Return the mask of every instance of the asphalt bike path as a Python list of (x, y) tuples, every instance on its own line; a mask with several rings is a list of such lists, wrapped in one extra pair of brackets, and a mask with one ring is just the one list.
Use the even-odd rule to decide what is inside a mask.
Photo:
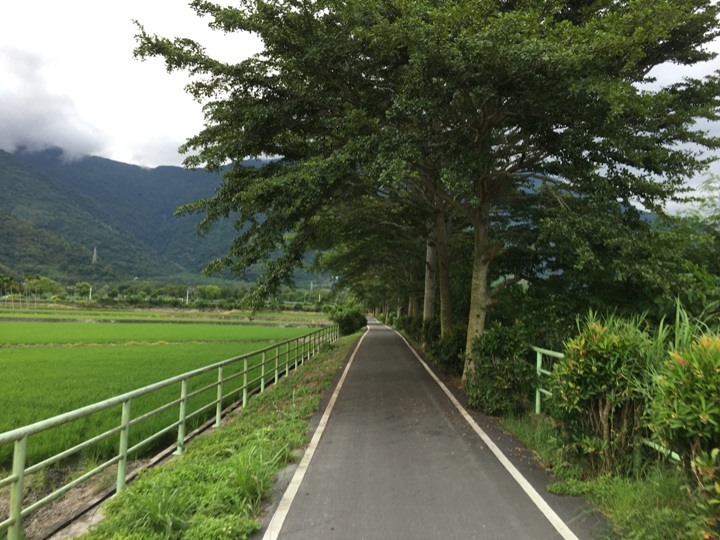
[(319, 422), (319, 426), (281, 501), (261, 533), (264, 539), (440, 539), (461, 538), (516, 539), (593, 538), (597, 532), (597, 522), (586, 517), (592, 513), (577, 502), (549, 495), (532, 475), (526, 476), (508, 457), (439, 382), (399, 334), (371, 320), (368, 330), (355, 350)]

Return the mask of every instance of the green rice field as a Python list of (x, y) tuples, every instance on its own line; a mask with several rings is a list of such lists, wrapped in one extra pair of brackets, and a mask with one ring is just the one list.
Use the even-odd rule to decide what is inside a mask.
[[(148, 322), (118, 323), (108, 322), (42, 322), (33, 317), (0, 321), (0, 432), (7, 431), (205, 366), (309, 333), (317, 327), (228, 324), (211, 324), (217, 320), (203, 313), (200, 322), (173, 321), (178, 313), (167, 312), (164, 318)], [(34, 463), (87, 438), (117, 426), (120, 421), (120, 406), (30, 437), (28, 444), (28, 462)], [(131, 406), (133, 419), (180, 396), (180, 383), (134, 400)], [(130, 428), (131, 445), (177, 419), (177, 406)], [(114, 435), (80, 457), (100, 458), (115, 452), (118, 437)], [(189, 412), (215, 399), (215, 388), (203, 392), (187, 401)], [(190, 393), (216, 380), (218, 372), (214, 371), (190, 380)], [(0, 445), (0, 469), (7, 469), (11, 460), (12, 444)], [(157, 313), (132, 310), (132, 316), (139, 320)], [(226, 368), (225, 376), (242, 370), (242, 363)], [(93, 312), (82, 314), (81, 320), (103, 320)], [(225, 392), (242, 384), (241, 376), (226, 385)], [(250, 361), (251, 366), (260, 362), (260, 355), (254, 355)], [(258, 368), (248, 376), (250, 380), (260, 377)], [(115, 311), (107, 314), (116, 317), (126, 314)], [(170, 434), (163, 443), (171, 442), (174, 435)]]
[(143, 322), (169, 321), (176, 322), (211, 322), (215, 324), (262, 324), (267, 323), (285, 325), (304, 325), (327, 322), (325, 314), (312, 312), (252, 312), (244, 310), (216, 311), (155, 309), (123, 309), (89, 308), (48, 304), (17, 303), (11, 304), (3, 300), (0, 304), (0, 320), (34, 319), (47, 320), (75, 320), (85, 322)]

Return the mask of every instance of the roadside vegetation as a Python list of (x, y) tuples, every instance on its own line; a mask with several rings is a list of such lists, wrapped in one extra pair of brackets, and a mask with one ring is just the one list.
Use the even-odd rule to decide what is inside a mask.
[(165, 466), (144, 472), (128, 489), (104, 507), (105, 519), (92, 531), (82, 537), (87, 540), (134, 539), (153, 540), (178, 538), (205, 540), (232, 538), (245, 538), (260, 527), (257, 520), (277, 472), (296, 458), (293, 450), (307, 443), (307, 424), (345, 358), (356, 336), (350, 336), (341, 339), (290, 376), (283, 379), (269, 391), (254, 398), (222, 428), (201, 437), (188, 446), (186, 454), (173, 460)]
[[(720, 428), (720, 330), (717, 317), (692, 318), (679, 304), (673, 319), (654, 324), (645, 316), (623, 317), (613, 314), (601, 316), (591, 311), (579, 320), (558, 349), (565, 357), (554, 361), (551, 375), (538, 379), (534, 366), (532, 329), (517, 320), (510, 324), (494, 323), (472, 346), (479, 373), (464, 383), (469, 403), (485, 413), (502, 416), (502, 425), (535, 451), (540, 462), (552, 471), (557, 480), (547, 488), (553, 493), (585, 496), (610, 519), (618, 538), (642, 538), (715, 539), (720, 535)], [(454, 363), (443, 356), (439, 341), (422, 334), (422, 327), (399, 318), (396, 323), (419, 342), (424, 338), (426, 351), (443, 369), (460, 374), (460, 346), (455, 347)], [(542, 414), (534, 413), (534, 390), (539, 383), (553, 394), (542, 398)]]

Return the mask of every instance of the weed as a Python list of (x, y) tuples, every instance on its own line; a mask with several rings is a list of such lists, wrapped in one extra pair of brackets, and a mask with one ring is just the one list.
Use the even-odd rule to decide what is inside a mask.
[(696, 500), (691, 494), (686, 476), (676, 468), (660, 463), (647, 467), (641, 476), (630, 478), (613, 475), (588, 478), (586, 471), (576, 464), (571, 465), (563, 460), (560, 444), (554, 436), (554, 428), (547, 417), (532, 415), (503, 420), (502, 425), (517, 436), (536, 453), (547, 467), (552, 469), (558, 481), (546, 486), (549, 492), (560, 495), (582, 496), (595, 505), (615, 527), (619, 537), (631, 539), (659, 539), (675, 538), (680, 539), (701, 538), (700, 521), (695, 510)]
[(306, 441), (307, 421), (317, 407), (334, 374), (339, 368), (352, 341), (353, 337), (341, 339), (341, 347), (331, 346), (332, 353), (323, 353), (306, 364), (292, 377), (284, 378), (268, 392), (257, 396), (228, 424), (200, 438), (188, 447), (186, 454), (164, 466), (144, 473), (119, 496), (105, 506), (106, 519), (86, 536), (86, 540), (106, 540), (124, 538), (124, 534), (140, 534), (147, 538), (190, 539), (246, 538), (258, 528), (257, 518), (262, 500), (269, 493), (274, 476), (280, 468), (293, 459), (292, 450)]

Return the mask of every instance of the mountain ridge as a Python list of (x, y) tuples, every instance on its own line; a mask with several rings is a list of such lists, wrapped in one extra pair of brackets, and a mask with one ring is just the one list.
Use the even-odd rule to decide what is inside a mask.
[[(117, 279), (140, 276), (159, 277), (182, 273), (196, 274), (212, 260), (226, 253), (234, 236), (233, 219), (220, 223), (204, 238), (198, 238), (195, 228), (200, 216), (174, 216), (177, 206), (212, 195), (220, 182), (220, 175), (169, 166), (148, 169), (95, 156), (88, 156), (72, 162), (63, 161), (62, 149), (55, 148), (35, 153), (21, 151), (11, 154), (0, 150), (0, 233), (3, 240), (0, 246), (0, 264), (18, 274), (40, 274), (64, 280), (83, 279)], [(97, 246), (99, 262), (92, 266), (92, 252)], [(32, 252), (40, 259), (33, 261)]]

